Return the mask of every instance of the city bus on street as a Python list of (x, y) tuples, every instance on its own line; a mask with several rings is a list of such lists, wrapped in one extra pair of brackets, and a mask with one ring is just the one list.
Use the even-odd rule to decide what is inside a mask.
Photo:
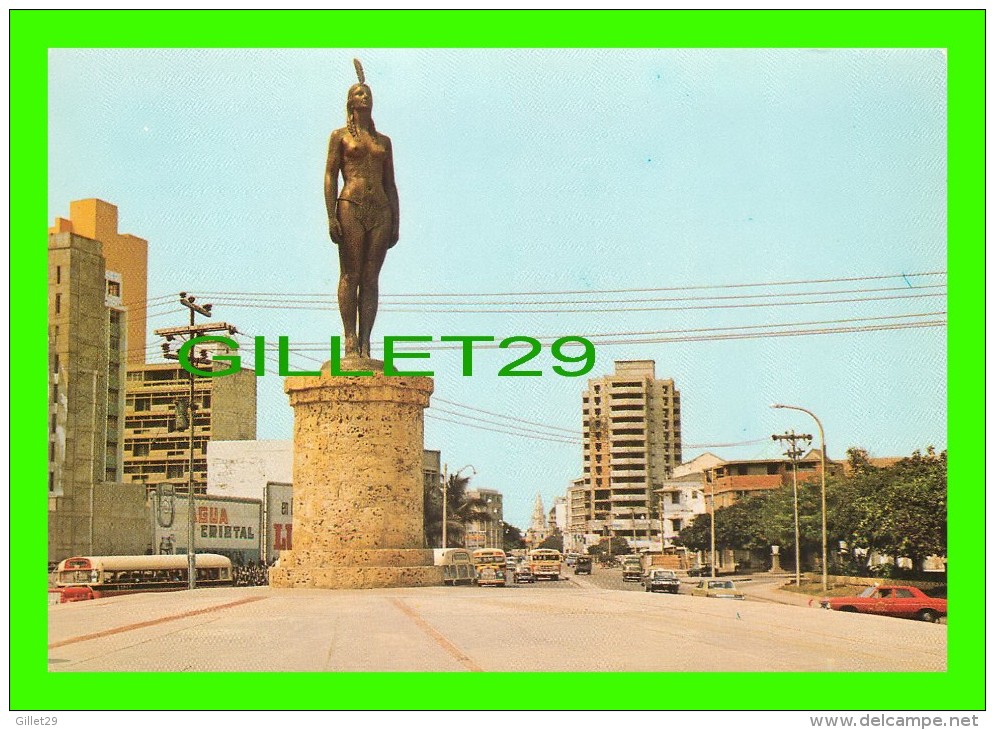
[(542, 579), (559, 580), (562, 566), (562, 555), (558, 550), (538, 548), (531, 550), (528, 554), (528, 561), (536, 580)]
[(505, 586), (506, 564), (506, 555), (503, 550), (494, 548), (480, 548), (472, 551), (472, 559), (477, 575), (477, 586), (491, 585), (498, 586)]
[[(57, 569), (55, 585), (65, 601), (142, 592), (153, 592), (182, 590), (188, 588), (188, 555), (103, 556), (83, 556), (68, 558), (60, 562)], [(196, 582), (198, 587), (232, 586), (233, 582), (232, 563), (227, 557), (213, 554), (196, 554), (195, 558)]]

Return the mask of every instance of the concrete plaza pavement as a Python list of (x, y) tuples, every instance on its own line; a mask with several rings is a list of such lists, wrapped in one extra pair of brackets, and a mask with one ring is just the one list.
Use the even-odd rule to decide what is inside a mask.
[(597, 588), (571, 577), (570, 581), (498, 588), (446, 587), (330, 591), (259, 588), (221, 588), (116, 597), (49, 607), (49, 671), (522, 671), (945, 671), (948, 627), (898, 619), (830, 612), (766, 601), (735, 601)]

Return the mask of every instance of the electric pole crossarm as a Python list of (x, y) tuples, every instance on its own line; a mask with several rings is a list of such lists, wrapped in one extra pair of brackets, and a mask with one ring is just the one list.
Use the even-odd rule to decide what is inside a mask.
[[(162, 357), (168, 360), (179, 360), (179, 354), (171, 351), (170, 343), (177, 339), (187, 341), (213, 333), (225, 332), (230, 335), (237, 334), (237, 328), (225, 322), (210, 324), (195, 324), (195, 318), (197, 314), (207, 317), (212, 317), (212, 304), (197, 304), (195, 297), (182, 291), (179, 295), (181, 305), (190, 310), (189, 325), (156, 329), (155, 334), (166, 339), (162, 344)], [(188, 572), (188, 589), (196, 588), (195, 529), (195, 518), (196, 514), (194, 474), (195, 460), (196, 375), (191, 369), (188, 373), (189, 384), (187, 426), (189, 430), (189, 450), (187, 492), (188, 513), (187, 536)], [(189, 363), (199, 368), (210, 367), (211, 361), (206, 351), (202, 349), (198, 351), (192, 349), (189, 355)], [(176, 413), (177, 423), (181, 422), (181, 405), (179, 399), (176, 404)]]

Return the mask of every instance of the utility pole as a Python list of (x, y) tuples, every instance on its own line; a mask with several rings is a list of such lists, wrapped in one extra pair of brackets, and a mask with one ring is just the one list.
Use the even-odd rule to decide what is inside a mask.
[(711, 578), (716, 578), (716, 559), (715, 536), (715, 496), (714, 491), (716, 475), (714, 471), (709, 476), (712, 478), (709, 480), (710, 488), (711, 516), (710, 523), (710, 533), (711, 551), (710, 568)]
[[(212, 304), (197, 304), (194, 296), (182, 291), (179, 295), (181, 305), (190, 310), (189, 326), (157, 329), (153, 333), (166, 339), (162, 346), (163, 358), (170, 360), (179, 360), (179, 355), (171, 350), (170, 343), (178, 338), (182, 341), (218, 332), (226, 332), (231, 335), (237, 334), (237, 329), (233, 326), (223, 322), (213, 325), (195, 325), (195, 314), (212, 317)], [(187, 533), (188, 577), (188, 589), (194, 589), (196, 585), (195, 544), (195, 501), (194, 476), (195, 454), (195, 391), (196, 377), (193, 372), (189, 372), (189, 387), (187, 425), (189, 429), (189, 450), (187, 495), (188, 509)], [(211, 361), (206, 351), (192, 348), (188, 358), (191, 365), (199, 369), (210, 368)], [(180, 405), (177, 401), (177, 421), (179, 421)]]
[(815, 420), (819, 431), (820, 438), (821, 494), (822, 528), (822, 586), (824, 592), (828, 591), (827, 533), (826, 474), (826, 445), (825, 432), (821, 421), (812, 411), (802, 407), (776, 403), (771, 405), (772, 408), (798, 410), (807, 414)]
[(813, 436), (806, 434), (796, 434), (791, 430), (781, 434), (774, 434), (771, 438), (775, 441), (785, 441), (789, 443), (789, 449), (784, 453), (791, 459), (793, 467), (794, 518), (795, 540), (795, 585), (800, 587), (800, 534), (797, 477), (798, 460), (803, 453), (797, 446), (798, 441), (804, 441), (811, 442)]
[(442, 547), (444, 550), (447, 546), (447, 513), (448, 491), (448, 466), (446, 462), (444, 465), (442, 483), (442, 492), (443, 496), (442, 505)]

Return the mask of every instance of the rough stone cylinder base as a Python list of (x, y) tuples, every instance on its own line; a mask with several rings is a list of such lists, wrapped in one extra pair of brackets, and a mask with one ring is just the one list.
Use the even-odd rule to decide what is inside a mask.
[(294, 411), (293, 502), (293, 549), (281, 552), (279, 568), (270, 569), (270, 584), (278, 587), (357, 588), (441, 585), (441, 569), (433, 566), (432, 551), (425, 549), (423, 526), (423, 413), (434, 387), (431, 377), (386, 377), (379, 371), (370, 376), (331, 376), (325, 371), (319, 376), (296, 376), (285, 379), (285, 388)]
[(442, 567), (428, 565), (418, 566), (342, 566), (326, 568), (304, 567), (287, 568), (275, 567), (270, 569), (270, 586), (278, 588), (364, 589), (387, 587), (410, 587), (439, 586), (443, 584)]

